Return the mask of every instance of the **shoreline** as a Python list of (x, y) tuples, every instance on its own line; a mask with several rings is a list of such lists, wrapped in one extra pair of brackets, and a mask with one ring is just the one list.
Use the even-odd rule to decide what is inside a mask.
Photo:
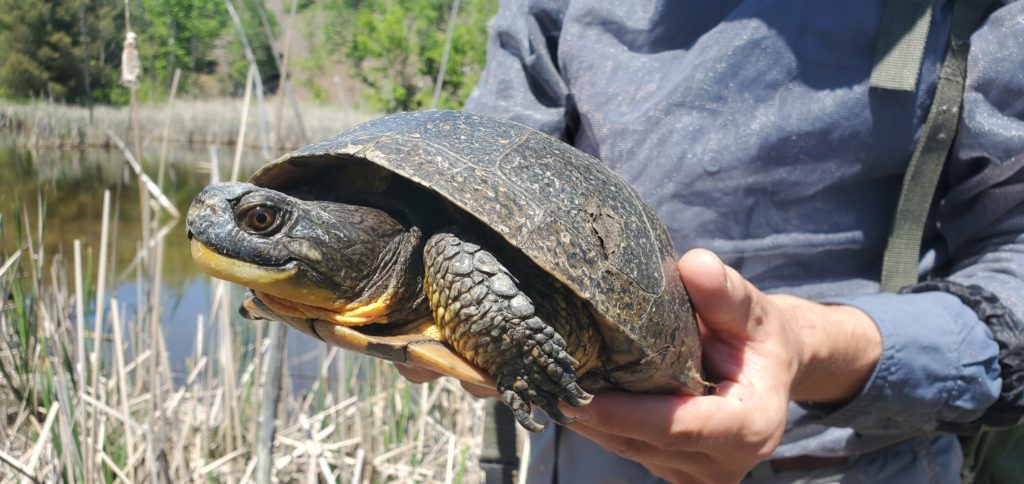
[[(0, 134), (8, 135), (19, 145), (35, 148), (62, 149), (78, 149), (93, 148), (116, 149), (106, 132), (108, 128), (124, 140), (129, 140), (130, 107), (102, 105), (94, 106), (91, 122), (87, 107), (38, 101), (17, 104), (0, 98)], [(235, 146), (242, 113), (243, 99), (219, 98), (211, 100), (177, 100), (171, 110), (167, 143), (205, 149), (209, 145)], [(380, 113), (369, 113), (323, 105), (302, 105), (301, 114), (306, 136), (303, 136), (293, 112), (286, 110), (279, 148), (271, 147), (275, 121), (269, 113), (266, 117), (266, 145), (277, 152), (290, 151), (341, 132), (363, 122), (380, 116)], [(143, 150), (159, 149), (168, 113), (165, 105), (146, 104), (138, 106), (138, 123)], [(255, 113), (256, 105), (253, 101), (247, 121), (245, 147), (260, 149), (264, 142), (259, 116)]]

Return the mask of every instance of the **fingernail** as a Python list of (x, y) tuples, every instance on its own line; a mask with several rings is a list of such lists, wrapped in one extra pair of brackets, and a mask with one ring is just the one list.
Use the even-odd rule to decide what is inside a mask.
[(713, 254), (716, 260), (721, 267), (724, 280), (724, 284), (727, 289), (731, 288), (732, 284), (730, 274), (730, 268), (716, 255), (718, 254)]
[(589, 422), (592, 418), (592, 412), (587, 407), (574, 407), (565, 403), (560, 403), (559, 405), (562, 412), (568, 417), (575, 418), (578, 422), (583, 423)]

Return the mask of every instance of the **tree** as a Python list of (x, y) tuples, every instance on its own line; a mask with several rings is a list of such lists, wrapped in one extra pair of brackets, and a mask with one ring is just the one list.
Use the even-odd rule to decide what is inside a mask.
[[(274, 57), (274, 51), (270, 41), (276, 27), (276, 21), (272, 13), (265, 10), (262, 0), (233, 0), (254, 55), (262, 78), (265, 90), (272, 92), (276, 91), (279, 75)], [(229, 73), (235, 94), (240, 93), (244, 90), (249, 64), (245, 56), (242, 44), (234, 28), (229, 27), (231, 41), (228, 51), (230, 60)], [(220, 1), (223, 9), (223, 0)], [(224, 10), (225, 19), (227, 14)]]
[(228, 19), (223, 0), (141, 0), (142, 10), (141, 25), (137, 27), (144, 35), (140, 47), (140, 56), (144, 65), (153, 74), (148, 78), (160, 86), (168, 86), (175, 69), (180, 68), (185, 76), (182, 85), (188, 86), (188, 73), (212, 73), (216, 67), (216, 61), (211, 57), (216, 42), (226, 31)]
[[(479, 0), (462, 0), (457, 16), (457, 22), (454, 29), (440, 98), (437, 107), (441, 109), (460, 109), (478, 80), (486, 60), (486, 47), (488, 35), (488, 22), (496, 13), (497, 1)], [(419, 91), (416, 103), (417, 107), (429, 106), (433, 85), (443, 54), (445, 39), (445, 30), (441, 29), (440, 36), (434, 35), (422, 56), (424, 64), (423, 73), (431, 77), (430, 89)], [(441, 21), (446, 24), (452, 2), (448, 0), (447, 9), (441, 9), (444, 15)]]
[[(345, 46), (343, 50), (355, 68), (356, 75), (370, 88), (367, 92), (368, 101), (376, 108), (389, 112), (421, 109), (430, 106), (434, 80), (443, 54), (447, 25), (452, 5), (452, 0), (334, 0), (327, 3), (335, 36), (327, 36), (327, 42)], [(465, 0), (459, 10), (438, 108), (459, 108), (478, 78), (484, 62), (488, 20), (496, 11), (496, 0)]]
[[(89, 0), (54, 2), (43, 0), (0, 0), (0, 56), (0, 96), (11, 98), (43, 97), (60, 101), (83, 102), (86, 94), (85, 73), (88, 68), (94, 97), (102, 101), (110, 99), (111, 88), (116, 86), (116, 68), (106, 63), (106, 59), (120, 59), (119, 14), (109, 1)], [(89, 62), (83, 62), (82, 51), (84, 47)], [(79, 9), (85, 12), (80, 19)]]

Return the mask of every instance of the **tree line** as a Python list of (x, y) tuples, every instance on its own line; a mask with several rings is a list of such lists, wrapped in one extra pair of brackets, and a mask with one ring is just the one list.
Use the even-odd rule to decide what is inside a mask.
[[(273, 94), (279, 84), (281, 21), (259, 0), (0, 0), (0, 100), (44, 99), (73, 104), (125, 104), (129, 91), (119, 84), (122, 47), (126, 30), (125, 5), (132, 30), (138, 35), (138, 51), (143, 70), (138, 92), (141, 100), (164, 100), (175, 68), (182, 71), (179, 91), (198, 97), (236, 95), (243, 90), (249, 64), (226, 4), (232, 2), (254, 55), (266, 91)], [(310, 52), (292, 52), (293, 58), (302, 57), (307, 70), (326, 69), (337, 63), (348, 63), (354, 76), (364, 85), (364, 101), (373, 109), (387, 112), (427, 108), (431, 103), (434, 84), (444, 56), (446, 33), (454, 4), (458, 5), (438, 107), (453, 108), (460, 106), (476, 81), (484, 60), (487, 23), (497, 7), (494, 0), (298, 0), (294, 35), (305, 35)], [(325, 86), (311, 85), (314, 95)], [(285, 13), (292, 2), (283, 0)]]

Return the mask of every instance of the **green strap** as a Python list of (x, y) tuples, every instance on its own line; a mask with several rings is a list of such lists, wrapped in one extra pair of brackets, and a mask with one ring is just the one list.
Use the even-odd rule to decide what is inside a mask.
[(921, 242), (928, 213), (941, 172), (957, 131), (965, 83), (970, 37), (984, 18), (993, 0), (959, 0), (955, 3), (951, 24), (949, 46), (941, 69), (932, 104), (904, 178), (891, 233), (884, 255), (881, 279), (881, 290), (887, 292), (895, 292), (901, 287), (917, 282)]
[(516, 424), (515, 419), (510, 409), (498, 399), (489, 399), (485, 406), (485, 417), (483, 441), (480, 458), (480, 466), (484, 473), (484, 483), (489, 484), (511, 484), (515, 482), (519, 464), (518, 448), (516, 440)]
[(932, 16), (932, 0), (887, 0), (885, 6), (879, 32), (873, 69), (869, 85), (874, 88), (915, 92), (924, 51)]
[(1024, 453), (1024, 427), (1013, 427), (987, 430), (979, 433), (967, 443), (971, 448), (964, 447), (964, 467), (963, 482), (979, 484), (1019, 482), (1024, 468), (1024, 464), (1019, 457)]

